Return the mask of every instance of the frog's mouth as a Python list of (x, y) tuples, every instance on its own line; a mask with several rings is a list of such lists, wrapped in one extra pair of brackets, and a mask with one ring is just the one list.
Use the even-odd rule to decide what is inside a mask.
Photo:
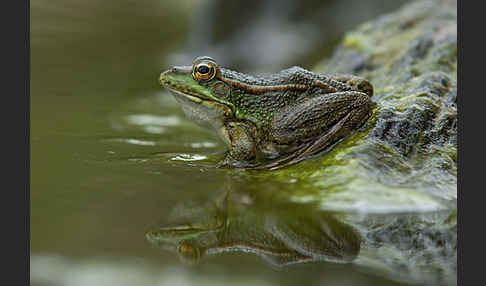
[(203, 103), (204, 100), (197, 96), (191, 93), (189, 92), (191, 91), (182, 92), (178, 90), (170, 88), (171, 87), (165, 87), (176, 97), (182, 97), (195, 103), (199, 104)]
[(204, 224), (184, 225), (165, 227), (155, 228), (147, 232), (146, 233), (146, 238), (150, 241), (155, 243), (166, 242), (173, 243), (177, 243), (183, 240), (187, 240), (195, 238), (208, 233), (221, 232), (227, 225), (227, 221), (223, 220), (218, 220), (211, 224)]
[(169, 87), (166, 87), (174, 96), (178, 101), (182, 100), (187, 102), (188, 101), (197, 104), (199, 104), (211, 109), (222, 110), (225, 115), (229, 116), (235, 113), (234, 112), (233, 107), (228, 105), (214, 101), (210, 100), (207, 100), (203, 99), (192, 93), (191, 93), (189, 89), (187, 92), (183, 92)]

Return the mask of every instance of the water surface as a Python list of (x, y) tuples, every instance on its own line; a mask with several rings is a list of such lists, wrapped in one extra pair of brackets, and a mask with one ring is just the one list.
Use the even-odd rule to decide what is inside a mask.
[[(31, 2), (31, 285), (193, 285), (225, 285), (230, 281), (237, 285), (356, 285), (455, 284), (455, 209), (440, 207), (435, 201), (420, 197), (379, 208), (373, 204), (373, 196), (352, 199), (319, 184), (318, 179), (300, 175), (321, 166), (322, 158), (311, 159), (283, 172), (252, 172), (216, 169), (214, 165), (223, 154), (224, 146), (214, 134), (197, 126), (185, 118), (179, 106), (157, 83), (158, 74), (173, 60), (177, 61), (176, 53), (189, 48), (185, 40), (191, 29), (191, 18), (205, 2), (195, 1), (108, 1), (38, 1)], [(375, 197), (390, 191), (376, 190)]]

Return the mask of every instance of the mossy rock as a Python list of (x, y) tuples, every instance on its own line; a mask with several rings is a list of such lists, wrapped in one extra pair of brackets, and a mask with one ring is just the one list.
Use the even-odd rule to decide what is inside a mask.
[(373, 99), (380, 107), (377, 116), (377, 124), (370, 132), (369, 140), (376, 140), (392, 148), (397, 154), (410, 160), (417, 159), (425, 159), (438, 150), (447, 155), (455, 162), (457, 139), (457, 109), (456, 105), (457, 91), (457, 27), (456, 2), (444, 0), (414, 2), (395, 13), (384, 16), (374, 21), (364, 24), (355, 31), (346, 35), (342, 43), (331, 58), (318, 65), (317, 71), (330, 71), (356, 74), (372, 80), (375, 91)]

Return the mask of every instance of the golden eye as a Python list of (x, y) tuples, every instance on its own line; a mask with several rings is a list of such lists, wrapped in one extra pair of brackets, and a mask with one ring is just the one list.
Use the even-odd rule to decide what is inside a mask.
[(199, 260), (201, 255), (199, 249), (194, 247), (191, 245), (187, 243), (183, 242), (180, 246), (179, 244), (178, 250), (179, 258), (184, 262), (190, 264), (197, 263)]
[(196, 65), (195, 65), (193, 69), (193, 76), (195, 80), (200, 81), (207, 81), (212, 79), (216, 75), (214, 66), (211, 65), (207, 63), (200, 63)]

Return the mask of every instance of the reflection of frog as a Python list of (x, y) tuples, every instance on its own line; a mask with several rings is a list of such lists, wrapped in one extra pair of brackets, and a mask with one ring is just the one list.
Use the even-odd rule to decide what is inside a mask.
[(299, 67), (290, 68), (273, 75), (256, 77), (218, 67), (214, 60), (208, 57), (197, 57), (192, 66), (171, 68), (160, 75), (160, 83), (171, 91), (182, 106), (187, 115), (198, 122), (215, 130), (229, 146), (229, 151), (219, 166), (227, 166), (249, 168), (267, 168), (274, 169), (294, 164), (320, 152), (357, 129), (370, 117), (372, 110), (372, 102), (370, 98), (373, 93), (372, 85), (364, 79), (350, 75), (332, 75), (316, 74)]
[(243, 252), (257, 254), (273, 265), (280, 266), (306, 262), (328, 261), (337, 262), (350, 262), (359, 254), (361, 240), (359, 234), (351, 227), (337, 220), (333, 215), (309, 210), (309, 206), (273, 203), (271, 208), (245, 203), (245, 199), (232, 199), (227, 195), (224, 199), (198, 209), (193, 207), (188, 207), (184, 209), (177, 209), (176, 216), (173, 220), (181, 222), (170, 227), (160, 227), (147, 232), (146, 237), (150, 242), (158, 247), (177, 252), (184, 261), (196, 262), (204, 256), (228, 252)]

